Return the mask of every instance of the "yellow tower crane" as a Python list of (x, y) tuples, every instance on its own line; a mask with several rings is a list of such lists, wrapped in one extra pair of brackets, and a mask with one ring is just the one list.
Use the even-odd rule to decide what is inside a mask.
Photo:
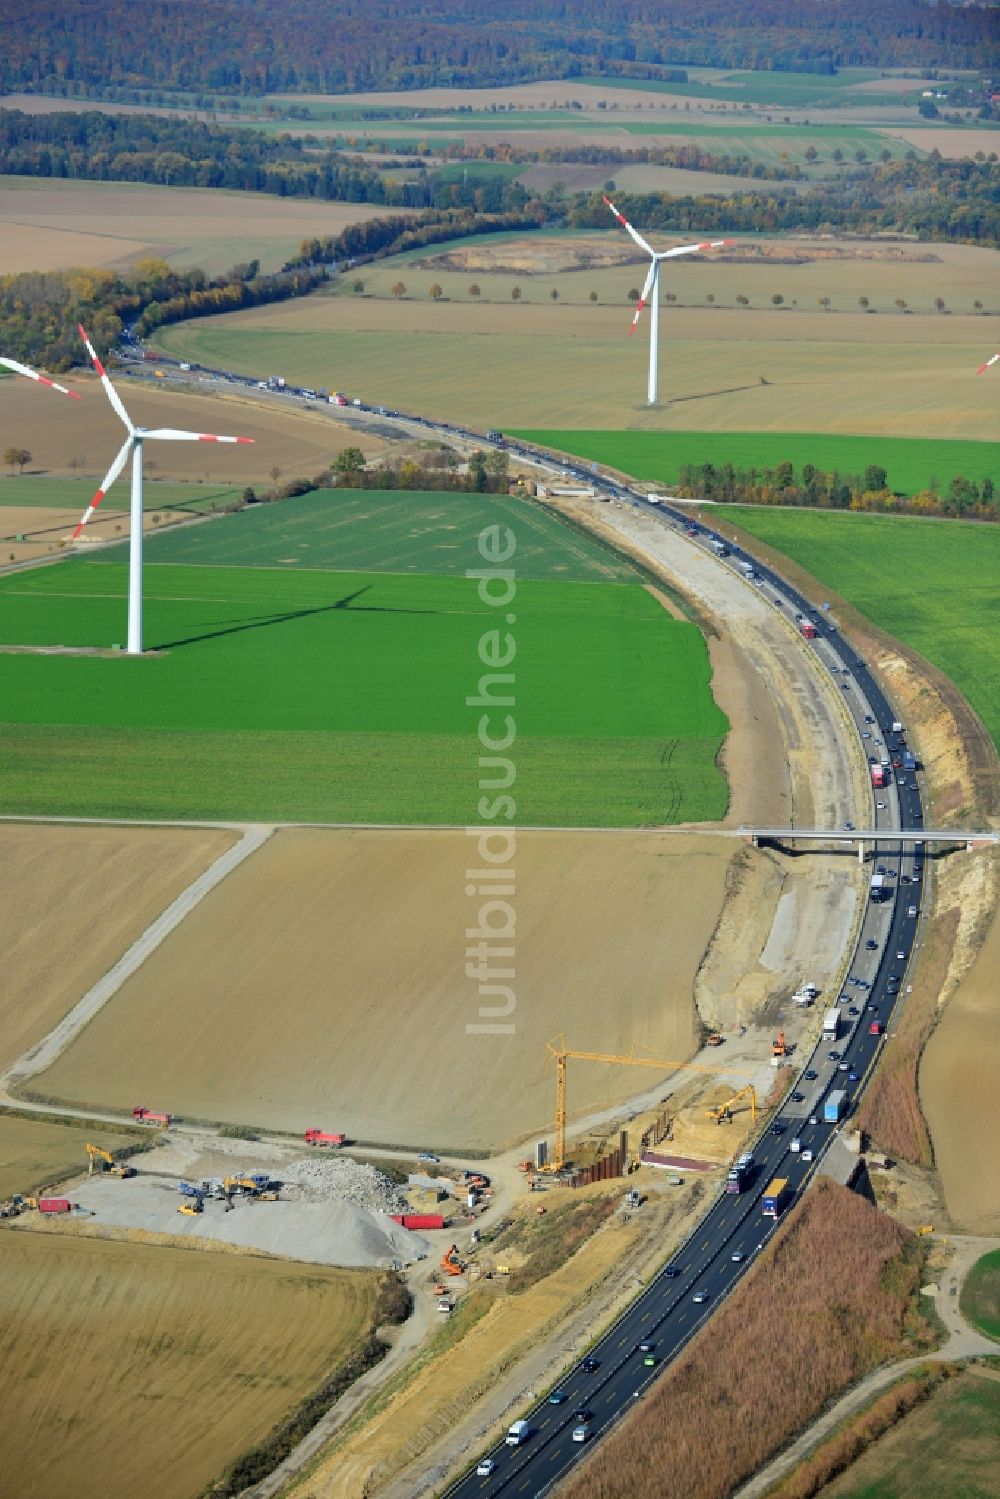
[(756, 1122), (757, 1110), (756, 1092), (753, 1085), (749, 1084), (740, 1090), (718, 1107), (707, 1110), (708, 1117), (714, 1119), (717, 1123), (730, 1122), (733, 1116), (732, 1110), (734, 1105), (744, 1098), (749, 1098), (752, 1122)]
[(567, 1081), (567, 1063), (569, 1059), (596, 1061), (602, 1063), (659, 1069), (688, 1070), (711, 1075), (725, 1074), (738, 1077), (748, 1075), (727, 1067), (715, 1067), (697, 1063), (653, 1058), (636, 1054), (634, 1046), (628, 1056), (572, 1049), (566, 1047), (564, 1034), (546, 1043), (547, 1052), (556, 1060), (556, 1127), (555, 1158), (549, 1168), (554, 1171), (561, 1170), (565, 1164), (567, 1110), (566, 1105)]

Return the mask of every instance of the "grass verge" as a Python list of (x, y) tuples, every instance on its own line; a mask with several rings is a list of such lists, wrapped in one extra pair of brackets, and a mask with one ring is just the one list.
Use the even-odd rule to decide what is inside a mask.
[(965, 1279), (960, 1298), (960, 1307), (963, 1315), (986, 1336), (1000, 1342), (1000, 1251), (992, 1251), (979, 1259)]

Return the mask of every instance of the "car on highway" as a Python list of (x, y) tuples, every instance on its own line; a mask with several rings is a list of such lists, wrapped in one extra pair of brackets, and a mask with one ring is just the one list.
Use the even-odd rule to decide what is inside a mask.
[(495, 1469), (496, 1464), (494, 1459), (490, 1457), (486, 1457), (479, 1462), (476, 1469), (476, 1476), (483, 1477), (487, 1477), (492, 1475)]
[(653, 1353), (649, 1353), (644, 1356), (643, 1361), (644, 1366), (651, 1368), (656, 1366), (657, 1362), (657, 1356)]
[(870, 725), (875, 723), (875, 718), (869, 714), (865, 714), (864, 719), (865, 723)]
[(886, 810), (886, 803), (879, 801), (876, 804), (876, 810), (882, 811)]
[(802, 1076), (808, 1081), (814, 1081), (817, 1079), (818, 1075), (817, 1071), (813, 1069), (807, 1069)]
[(858, 1006), (854, 1005), (850, 1005), (848, 1009), (848, 1013), (852, 1016), (856, 1016), (860, 1013)]
[(905, 962), (906, 958), (906, 953), (902, 950), (898, 950), (895, 954), (897, 961)]
[(849, 820), (844, 822), (842, 826), (844, 831), (855, 831), (855, 826), (852, 821)]
[(592, 1413), (589, 1409), (580, 1407), (573, 1411), (573, 1419), (578, 1422), (586, 1422), (592, 1420)]
[(866, 949), (869, 951), (876, 951), (878, 946), (876, 939), (868, 939), (866, 942)]
[(556, 1389), (551, 1392), (548, 1398), (548, 1404), (556, 1406), (561, 1405), (567, 1402), (568, 1396), (564, 1390)]
[(708, 1301), (710, 1293), (705, 1289), (701, 1289), (692, 1296), (693, 1302), (697, 1304), (703, 1304)]
[(811, 1162), (814, 1158), (814, 1154), (811, 1148), (805, 1148), (800, 1154), (800, 1159), (805, 1162)]
[(737, 1249), (731, 1253), (731, 1261), (734, 1263), (741, 1263), (745, 1257), (744, 1251)]
[(573, 1429), (572, 1436), (573, 1443), (585, 1443), (590, 1435), (589, 1426), (585, 1423), (580, 1423)]
[(849, 1067), (849, 1063), (845, 1061), (841, 1061), (838, 1065), (838, 1070), (842, 1072), (848, 1071)]
[(670, 1264), (665, 1267), (664, 1273), (667, 1278), (676, 1278), (680, 1273), (680, 1267), (675, 1264)]
[(834, 1061), (839, 1061), (841, 1057), (841, 1053), (835, 1049), (830, 1049), (827, 1054), (829, 1060)]
[(774, 1137), (781, 1137), (784, 1132), (784, 1126), (779, 1123), (775, 1123), (772, 1127), (771, 1132)]
[(849, 1081), (853, 1082), (857, 1082), (859, 1079), (859, 1074), (854, 1070), (849, 1071)]
[(818, 1116), (815, 1113), (809, 1116), (808, 1123), (813, 1126), (817, 1125), (819, 1122)]
[(597, 1371), (600, 1367), (600, 1362), (592, 1356), (588, 1356), (583, 1361), (581, 1367), (584, 1373), (592, 1373)]
[(804, 1099), (804, 1094), (800, 1091), (795, 1090), (791, 1095), (791, 1101), (795, 1103), (801, 1103)]

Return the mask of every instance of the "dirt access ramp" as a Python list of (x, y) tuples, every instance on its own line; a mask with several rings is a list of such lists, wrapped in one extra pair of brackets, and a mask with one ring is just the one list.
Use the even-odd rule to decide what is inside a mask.
[[(648, 832), (519, 832), (512, 862), (515, 956), (489, 961), (515, 970), (511, 1034), (480, 1034), (481, 1005), (497, 1006), (497, 996), (481, 997), (475, 974), (481, 897), (467, 894), (468, 871), (480, 867), (475, 838), (458, 831), (284, 829), (205, 897), (35, 1085), (48, 1096), (125, 1109), (146, 1095), (178, 1115), (299, 1131), (314, 1125), (346, 1132), (353, 1140), (457, 1150), (501, 1148), (549, 1125), (554, 1109), (554, 1076), (545, 1069), (545, 1042), (562, 1030), (570, 1046), (618, 1054), (639, 1046), (656, 1057), (687, 1059), (699, 1044), (692, 986), (721, 910), (733, 845), (728, 839)], [(620, 1104), (655, 1075), (581, 1064), (572, 1081), (571, 1108), (581, 1112)]]
[[(173, 900), (238, 840), (238, 833), (223, 830), (12, 823), (0, 823), (0, 933), (4, 963), (3, 981), (0, 985), (0, 1068), (8, 1065), (51, 1030), (80, 997), (101, 978)], [(90, 766), (85, 773), (100, 775), (100, 766)]]

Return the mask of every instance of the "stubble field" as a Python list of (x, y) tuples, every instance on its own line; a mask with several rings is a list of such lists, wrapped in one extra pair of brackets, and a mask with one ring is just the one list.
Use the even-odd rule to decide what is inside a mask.
[(79, 266), (126, 269), (140, 259), (156, 256), (180, 267), (198, 267), (215, 276), (237, 263), (259, 258), (263, 271), (277, 271), (307, 237), (338, 234), (349, 224), (365, 221), (385, 211), (376, 205), (315, 202), (246, 192), (0, 176), (0, 276), (24, 271), (64, 269)]
[[(47, 1032), (117, 960), (172, 900), (232, 844), (235, 835), (219, 830), (139, 829), (0, 824), (0, 902), (4, 971), (0, 994), (0, 1066), (7, 1066)], [(82, 754), (74, 772), (86, 783), (100, 783), (108, 772), (97, 756)], [(4, 744), (0, 760), (7, 763), (9, 750)]]
[(123, 1145), (136, 1142), (135, 1134), (111, 1131), (100, 1125), (75, 1125), (16, 1115), (0, 1110), (0, 1199), (12, 1193), (32, 1194), (72, 1173), (78, 1174), (87, 1167), (86, 1143), (91, 1142), (110, 1152)]
[[(465, 976), (470, 931), (477, 927), (481, 897), (466, 895), (467, 871), (483, 866), (475, 838), (462, 832), (327, 832), (300, 829), (279, 832), (196, 908), (55, 1064), (35, 1081), (46, 1094), (126, 1108), (145, 1091), (175, 1112), (299, 1131), (317, 1124), (362, 1140), (469, 1149), (499, 1148), (547, 1126), (554, 1112), (554, 1078), (544, 1067), (544, 1042), (562, 1030), (571, 1046), (618, 1053), (640, 1043), (662, 1058), (686, 1059), (697, 1045), (692, 982), (720, 912), (732, 846), (720, 839), (655, 835), (520, 833), (510, 866), (516, 886), (513, 1034), (467, 1034), (467, 1026), (481, 1024), (480, 1005), (506, 1006), (504, 998), (479, 997), (478, 979)], [(637, 1073), (579, 1063), (569, 1082), (571, 1112), (618, 1104), (635, 1091)]]
[(371, 1314), (375, 1282), (369, 1274), (253, 1258), (8, 1230), (4, 1236), (0, 1315), (5, 1330), (0, 1382), (0, 1487), (7, 1494), (105, 1499), (110, 1495), (141, 1494), (150, 1499), (191, 1499), (305, 1395), (356, 1344)]
[[(472, 247), (457, 242), (434, 254), (402, 256), (363, 271), (364, 295), (352, 294), (353, 278), (344, 278), (339, 293), (170, 327), (157, 340), (174, 356), (257, 375), (276, 369), (307, 385), (331, 384), (330, 347), (334, 340), (347, 391), (369, 401), (490, 427), (667, 430), (829, 432), (990, 440), (995, 432), (995, 400), (975, 371), (991, 345), (990, 324), (972, 311), (974, 302), (995, 306), (997, 254), (965, 246), (933, 249), (874, 247), (768, 242), (743, 258), (676, 263), (668, 281), (679, 303), (665, 309), (661, 323), (661, 407), (646, 406), (647, 330), (630, 339), (629, 289), (641, 287), (645, 265), (624, 260), (614, 237), (507, 236)], [(953, 312), (937, 313), (932, 305), (939, 295)], [(860, 296), (868, 296), (875, 313), (860, 310)], [(436, 283), (444, 292), (436, 303), (428, 294)], [(894, 305), (900, 296), (913, 311), (901, 313)], [(390, 295), (398, 283), (407, 287), (404, 298)], [(819, 308), (820, 297), (831, 298), (829, 313)]]

